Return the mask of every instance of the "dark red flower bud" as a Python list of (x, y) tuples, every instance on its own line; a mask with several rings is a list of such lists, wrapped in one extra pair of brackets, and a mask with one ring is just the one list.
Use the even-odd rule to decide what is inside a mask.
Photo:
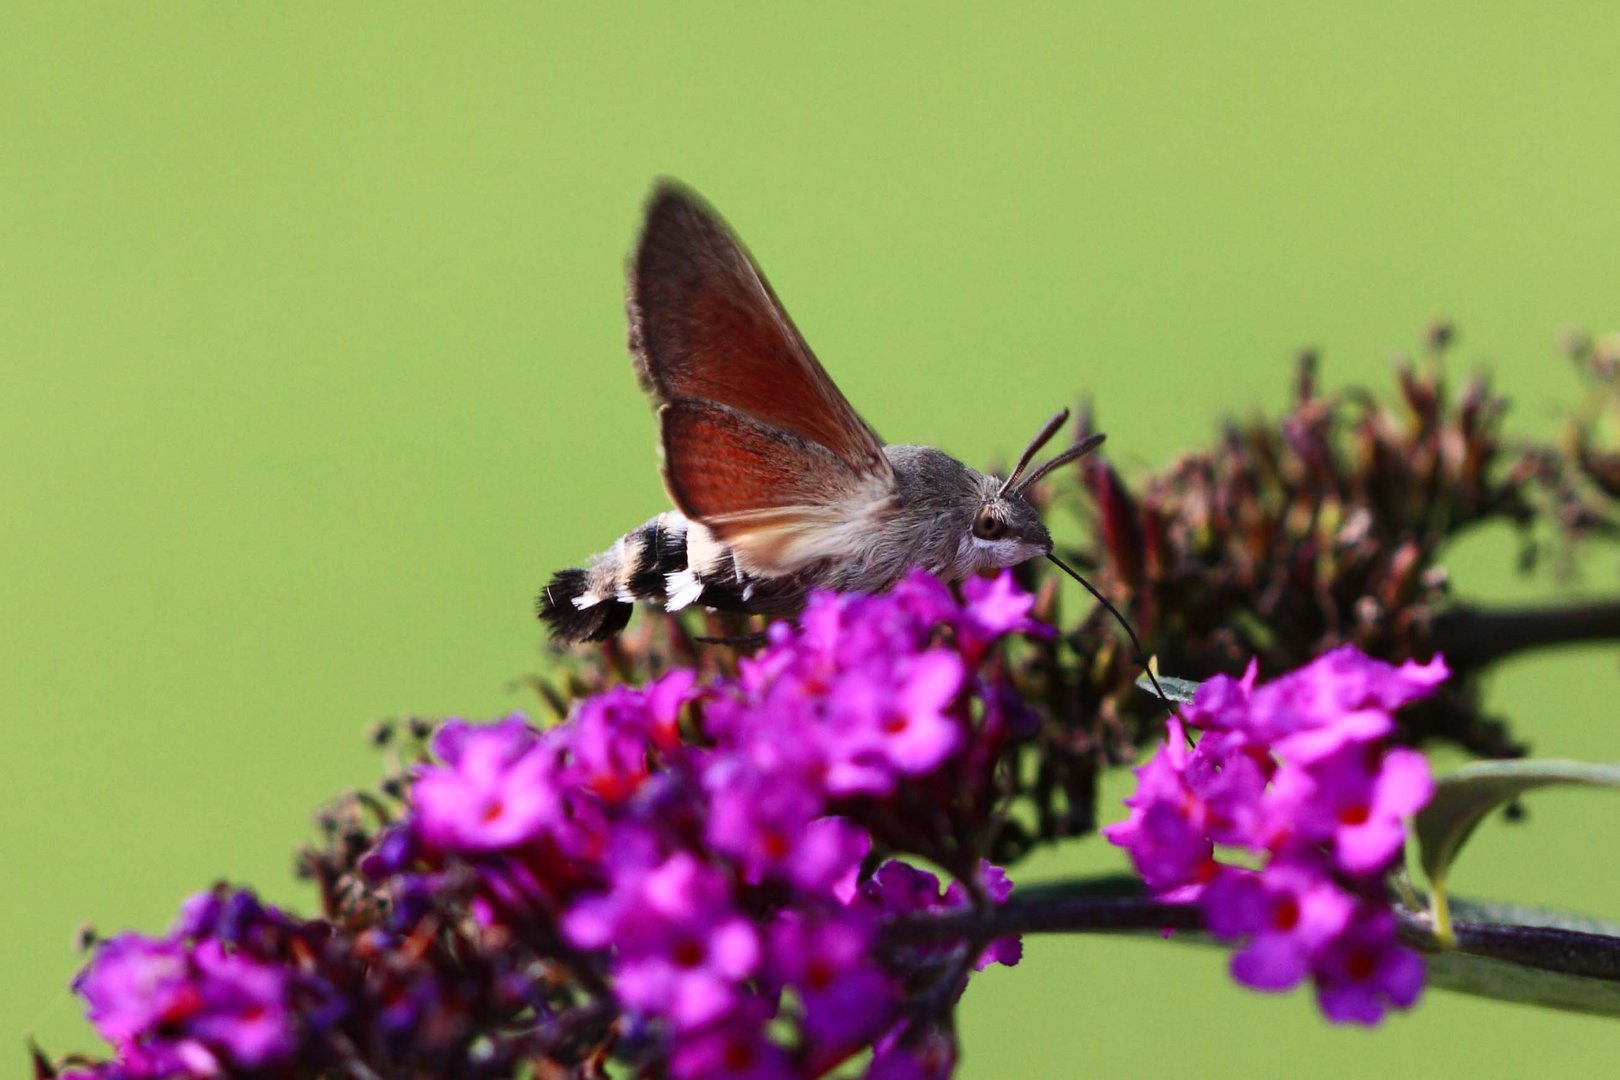
[(1121, 479), (1102, 456), (1094, 456), (1085, 460), (1085, 481), (1097, 507), (1104, 546), (1109, 553), (1115, 574), (1126, 587), (1134, 591), (1142, 581), (1143, 537), (1138, 506)]

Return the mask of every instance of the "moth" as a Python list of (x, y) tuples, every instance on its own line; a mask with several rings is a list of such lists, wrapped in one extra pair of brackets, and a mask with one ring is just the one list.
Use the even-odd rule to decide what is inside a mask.
[(1104, 436), (1091, 435), (1032, 470), (1029, 463), (1067, 420), (1067, 409), (1045, 423), (1006, 478), (982, 474), (935, 447), (885, 444), (847, 401), (810, 350), (753, 259), (720, 217), (692, 192), (671, 181), (654, 187), (628, 274), (629, 346), (638, 378), (657, 409), (665, 488), (675, 508), (652, 518), (579, 567), (557, 572), (538, 597), (537, 612), (558, 642), (601, 641), (625, 627), (637, 600), (675, 610), (696, 604), (718, 610), (790, 615), (814, 588), (869, 592), (886, 590), (916, 566), (949, 580), (1053, 554), (1051, 536), (1025, 495), (1045, 474), (1099, 446)]

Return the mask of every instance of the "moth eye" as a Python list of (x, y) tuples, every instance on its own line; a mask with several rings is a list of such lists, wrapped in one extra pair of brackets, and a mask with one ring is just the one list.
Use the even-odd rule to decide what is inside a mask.
[(999, 539), (1007, 533), (1007, 524), (986, 507), (980, 511), (975, 518), (972, 528), (973, 535), (978, 538), (986, 540), (992, 540)]

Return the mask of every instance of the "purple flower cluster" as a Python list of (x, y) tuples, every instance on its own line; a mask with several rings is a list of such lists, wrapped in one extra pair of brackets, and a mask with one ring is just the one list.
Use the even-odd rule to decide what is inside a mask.
[[(539, 733), (516, 719), (485, 727), (448, 723), (434, 739), (435, 763), (418, 774), (404, 831), (415, 863), (473, 865), (481, 883), (472, 905), (482, 923), (517, 931), (542, 913), (553, 919), (565, 946), (599, 965), (617, 1003), (666, 1052), (673, 1077), (818, 1075), (875, 1043), (884, 1069), (906, 1050), (902, 997), (910, 972), (878, 949), (881, 924), (897, 913), (967, 904), (964, 887), (942, 894), (934, 876), (892, 859), (865, 877), (861, 868), (875, 846), (923, 854), (958, 872), (986, 897), (996, 895), (1000, 872), (959, 850), (954, 829), (920, 824), (903, 807), (945, 785), (977, 788), (988, 799), (987, 774), (1011, 719), (978, 675), (989, 646), (1010, 631), (1033, 631), (1029, 598), (1001, 580), (970, 583), (965, 606), (933, 579), (919, 573), (885, 596), (816, 595), (796, 626), (777, 624), (764, 651), (740, 662), (737, 678), (700, 692), (687, 671), (674, 671), (641, 690), (618, 687), (583, 702), (569, 724)], [(913, 875), (925, 885), (896, 899), (884, 884), (900, 873)]]
[(278, 949), (265, 949), (267, 929), (295, 927), (281, 912), (261, 905), (245, 894), (202, 893), (187, 903), (171, 934), (159, 940), (126, 933), (101, 944), (95, 962), (76, 980), (75, 989), (86, 999), (88, 1018), (118, 1051), (120, 1071), (100, 1074), (133, 1077), (214, 1076), (275, 1065), (287, 1058), (298, 1043), (293, 999), (296, 973)]
[[(1137, 771), (1139, 783), (1126, 820), (1103, 831), (1112, 842), (1126, 848), (1150, 889), (1164, 898), (1200, 901), (1207, 928), (1221, 938), (1244, 942), (1231, 963), (1235, 979), (1258, 990), (1284, 990), (1312, 978), (1323, 1013), (1336, 1022), (1378, 1023), (1388, 1007), (1410, 1007), (1421, 992), (1425, 972), (1419, 955), (1398, 943), (1385, 877), (1403, 855), (1404, 819), (1424, 806), (1434, 792), (1426, 761), (1417, 751), (1390, 745), (1395, 710), (1432, 692), (1449, 674), (1443, 660), (1390, 666), (1346, 645), (1291, 673), (1258, 686), (1253, 665), (1241, 681), (1221, 676), (1202, 684), (1184, 718), (1171, 718), (1165, 743), (1155, 758)], [(1217, 858), (1220, 850), (1247, 853), (1242, 865)], [(1193, 746), (1187, 728), (1203, 732)]]
[[(411, 776), (404, 811), (366, 841), (355, 887), (376, 901), (342, 924), (295, 922), (242, 896), (198, 903), (251, 905), (252, 917), (190, 914), (169, 938), (121, 937), (103, 946), (77, 985), (119, 1057), (96, 1076), (205, 1076), (267, 1068), (299, 1075), (361, 1061), (376, 1075), (509, 1075), (515, 1066), (575, 1068), (613, 1056), (629, 1075), (688, 1077), (818, 1077), (856, 1058), (873, 1078), (947, 1075), (955, 1058), (948, 1013), (972, 969), (1018, 960), (1018, 941), (901, 945), (885, 939), (885, 924), (904, 915), (996, 905), (1012, 888), (1001, 870), (982, 859), (1001, 789), (995, 774), (1008, 743), (1033, 722), (1010, 688), (992, 647), (1007, 634), (1046, 632), (1028, 616), (1034, 601), (1003, 577), (969, 582), (962, 603), (934, 578), (917, 573), (883, 596), (815, 594), (796, 626), (780, 622), (734, 677), (700, 687), (691, 671), (674, 670), (640, 690), (619, 686), (580, 701), (566, 723), (542, 731), (515, 717), (491, 724), (444, 723)], [(950, 885), (898, 856), (918, 855), (949, 873)]]

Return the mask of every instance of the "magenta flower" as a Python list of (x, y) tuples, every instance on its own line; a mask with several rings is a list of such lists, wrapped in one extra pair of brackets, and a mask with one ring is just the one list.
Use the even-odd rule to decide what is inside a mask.
[[(1215, 844), (1241, 846), (1253, 844), (1257, 838), (1267, 834), (1272, 825), (1267, 819), (1268, 808), (1265, 791), (1277, 774), (1278, 762), (1265, 746), (1233, 732), (1207, 732), (1200, 738), (1197, 752), (1187, 757), (1184, 781), (1190, 797), (1195, 800), (1203, 830)], [(1200, 877), (1206, 881), (1211, 871), (1209, 866), (1200, 866)]]
[(675, 740), (674, 720), (691, 684), (690, 672), (681, 672), (651, 685), (645, 692), (625, 687), (615, 687), (581, 702), (566, 733), (573, 784), (610, 803), (631, 796), (649, 775), (649, 750), (654, 747), (671, 747)]
[(791, 769), (760, 770), (749, 767), (745, 759), (726, 757), (711, 762), (705, 770), (703, 782), (711, 800), (706, 835), (712, 848), (738, 861), (743, 878), (754, 885), (774, 876), (804, 889), (817, 892), (835, 891), (847, 901), (861, 860), (871, 847), (871, 837), (842, 817), (821, 817), (827, 797), (806, 775)]
[(1126, 820), (1103, 828), (1100, 833), (1111, 842), (1127, 849), (1139, 874), (1156, 894), (1173, 899), (1191, 899), (1213, 877), (1216, 867), (1213, 856), (1214, 845), (1208, 834), (1206, 805), (1191, 789), (1188, 778), (1190, 760), (1180, 721), (1172, 718), (1168, 723), (1169, 734), (1160, 751), (1149, 762), (1134, 771), (1138, 779), (1138, 790), (1124, 801), (1131, 811)]
[(534, 839), (558, 815), (560, 807), (555, 780), (557, 765), (554, 751), (520, 720), (512, 719), (496, 725), (475, 728), (457, 720), (443, 726), (434, 744), (445, 765), (425, 767), (417, 776), (412, 792), (420, 835), (431, 844), (449, 851), (482, 851), (514, 846)]
[(848, 905), (855, 898), (861, 863), (871, 849), (871, 837), (846, 818), (831, 816), (810, 822), (800, 835), (786, 864), (787, 873), (794, 885), (808, 893), (830, 895), (841, 904)]
[(1110, 841), (1128, 848), (1137, 871), (1156, 894), (1166, 899), (1183, 900), (1196, 898), (1215, 872), (1214, 847), (1205, 830), (1199, 826), (1189, 808), (1179, 808), (1169, 803), (1155, 802), (1134, 810), (1130, 820), (1104, 833)]
[(104, 1037), (115, 1044), (129, 1041), (162, 1025), (177, 1023), (192, 1015), (200, 1005), (183, 947), (127, 933), (102, 943), (93, 962), (75, 983), (75, 988), (88, 1002), (87, 1017)]
[(617, 993), (629, 1008), (670, 1018), (680, 1029), (695, 1029), (725, 1014), (739, 1000), (739, 984), (756, 972), (761, 952), (758, 933), (749, 921), (731, 910), (729, 886), (719, 873), (703, 864), (693, 855), (680, 851), (654, 866), (640, 868), (621, 875), (610, 895), (576, 905), (565, 920), (564, 930), (582, 948), (613, 946)]
[(1324, 1014), (1334, 1022), (1376, 1025), (1390, 1007), (1410, 1008), (1421, 995), (1425, 975), (1422, 957), (1398, 942), (1394, 917), (1389, 911), (1365, 905), (1347, 930), (1318, 957), (1315, 967), (1318, 1000)]
[(696, 673), (688, 669), (677, 669), (670, 671), (649, 683), (642, 691), (646, 708), (647, 726), (652, 742), (661, 749), (668, 750), (679, 742), (678, 720), (682, 707), (695, 696)]
[(216, 940), (199, 943), (194, 954), (204, 1006), (190, 1025), (198, 1040), (220, 1049), (228, 1060), (249, 1068), (272, 1063), (285, 1057), (292, 1050), (295, 1040), (288, 999), (288, 982), (286, 970), (242, 956), (227, 954)]
[(788, 1055), (768, 1038), (766, 1029), (771, 1016), (763, 1004), (756, 1001), (720, 1022), (695, 1032), (682, 1039), (672, 1055), (670, 1073), (678, 1080), (780, 1080), (795, 1075)]
[(1207, 927), (1219, 937), (1248, 940), (1232, 959), (1232, 974), (1239, 982), (1259, 990), (1284, 990), (1293, 987), (1309, 974), (1313, 959), (1345, 931), (1355, 904), (1319, 866), (1274, 861), (1258, 874), (1234, 868), (1225, 869), (1202, 894), (1201, 902)]
[(711, 799), (706, 835), (714, 849), (739, 860), (748, 879), (757, 882), (768, 874), (781, 872), (792, 861), (809, 822), (821, 814), (826, 796), (803, 775), (790, 769), (758, 770), (743, 759), (727, 757), (718, 760), (705, 771), (704, 782)]
[(1386, 714), (1433, 692), (1450, 674), (1442, 658), (1437, 656), (1426, 665), (1411, 661), (1396, 666), (1366, 656), (1353, 646), (1346, 645), (1255, 689), (1253, 668), (1240, 682), (1221, 675), (1202, 685), (1189, 717), (1194, 726), (1218, 730), (1234, 716), (1241, 716), (1245, 732), (1262, 741), (1274, 743), (1296, 732), (1342, 723), (1348, 715), (1365, 711)]
[(1434, 789), (1426, 758), (1419, 752), (1399, 747), (1380, 754), (1377, 747), (1358, 741), (1346, 741), (1333, 753), (1320, 757), (1306, 766), (1281, 770), (1274, 787), (1275, 816), (1286, 819), (1296, 835), (1304, 840), (1320, 840), (1331, 844), (1339, 867), (1350, 875), (1380, 874), (1399, 856), (1405, 840), (1403, 820), (1426, 805)]
[(849, 673), (837, 687), (838, 716), (828, 728), (830, 759), (826, 780), (828, 792), (838, 796), (857, 793), (886, 794), (900, 776), (916, 776), (933, 770), (961, 744), (965, 732), (945, 711), (960, 689), (964, 675), (961, 660), (953, 653), (935, 650), (916, 655), (896, 681), (895, 672), (878, 666)]
[(774, 987), (794, 989), (804, 1009), (804, 1032), (817, 1057), (830, 1065), (873, 1038), (893, 1022), (901, 997), (893, 979), (874, 963), (875, 925), (857, 912), (812, 919), (791, 912), (770, 928), (770, 976)]
[(943, 897), (937, 876), (902, 861), (891, 859), (881, 864), (863, 886), (861, 894), (887, 916), (905, 915), (936, 909), (942, 906)]
[(1035, 633), (1042, 636), (1050, 635), (1052, 630), (1030, 618), (1035, 599), (1033, 595), (1018, 587), (1009, 570), (1003, 570), (990, 577), (970, 577), (963, 585), (965, 622), (985, 639), (996, 639), (1011, 633)]

